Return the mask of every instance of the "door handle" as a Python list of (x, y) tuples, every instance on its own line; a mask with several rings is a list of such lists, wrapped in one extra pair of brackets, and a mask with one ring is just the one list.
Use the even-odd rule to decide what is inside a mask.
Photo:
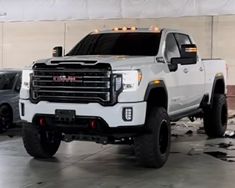
[(202, 66), (201, 68), (200, 66), (199, 71), (201, 71), (202, 73), (203, 69)]
[(188, 69), (186, 68), (184, 68), (183, 71), (184, 73), (188, 73)]

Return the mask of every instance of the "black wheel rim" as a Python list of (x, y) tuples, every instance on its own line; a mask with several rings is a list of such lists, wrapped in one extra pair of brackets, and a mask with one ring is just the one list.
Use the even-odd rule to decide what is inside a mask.
[(163, 121), (161, 124), (160, 128), (159, 139), (159, 145), (161, 154), (165, 154), (167, 151), (169, 143), (169, 137), (168, 126), (166, 121)]
[(43, 129), (41, 130), (40, 131), (40, 138), (42, 146), (45, 151), (46, 152), (50, 155), (53, 154), (55, 149), (57, 150), (58, 144), (59, 146), (60, 140), (61, 138), (59, 133), (55, 131), (51, 131)]
[(52, 145), (58, 141), (58, 134), (56, 134), (56, 132), (44, 130), (41, 130), (41, 140), (43, 141), (44, 145)]

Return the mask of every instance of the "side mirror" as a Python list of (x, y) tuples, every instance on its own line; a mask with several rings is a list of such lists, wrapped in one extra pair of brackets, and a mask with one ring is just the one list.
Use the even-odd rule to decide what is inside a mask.
[(171, 64), (178, 64), (185, 65), (196, 64), (197, 60), (197, 48), (195, 44), (183, 44), (185, 45), (181, 45), (181, 52), (180, 50), (181, 57), (179, 58), (172, 58), (171, 60)]
[(63, 53), (63, 47), (61, 46), (57, 46), (53, 48), (52, 56), (55, 57), (62, 57)]

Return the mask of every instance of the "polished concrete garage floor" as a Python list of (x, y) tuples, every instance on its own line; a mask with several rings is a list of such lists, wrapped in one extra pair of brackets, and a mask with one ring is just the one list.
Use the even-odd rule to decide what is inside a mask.
[(182, 121), (173, 126), (171, 154), (168, 161), (164, 167), (160, 169), (148, 169), (140, 167), (136, 162), (133, 149), (129, 146), (124, 146), (108, 145), (104, 146), (93, 143), (85, 142), (62, 143), (61, 147), (53, 159), (47, 160), (37, 160), (32, 158), (26, 153), (22, 144), (22, 140), (19, 135), (20, 129), (13, 129), (3, 135), (0, 135), (0, 188), (55, 188), (59, 188), (63, 187), (73, 188), (77, 187), (82, 188), (92, 187), (107, 188), (141, 187), (148, 188), (156, 187), (169, 188), (191, 188), (202, 187), (219, 188), (223, 187), (230, 188), (235, 188), (235, 136), (233, 130), (235, 130), (235, 120), (230, 119), (229, 131), (227, 133), (227, 138), (217, 139), (208, 139), (201, 129), (198, 129), (202, 122), (191, 123), (187, 121)]

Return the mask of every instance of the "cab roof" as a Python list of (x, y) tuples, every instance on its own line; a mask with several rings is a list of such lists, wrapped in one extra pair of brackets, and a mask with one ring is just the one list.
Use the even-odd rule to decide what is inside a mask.
[(130, 27), (123, 26), (125, 27), (115, 27), (111, 29), (107, 29), (103, 30), (96, 29), (90, 34), (106, 33), (115, 33), (130, 32), (155, 32), (160, 33), (162, 29), (161, 29), (158, 27), (153, 26), (149, 28), (140, 28), (132, 26)]

